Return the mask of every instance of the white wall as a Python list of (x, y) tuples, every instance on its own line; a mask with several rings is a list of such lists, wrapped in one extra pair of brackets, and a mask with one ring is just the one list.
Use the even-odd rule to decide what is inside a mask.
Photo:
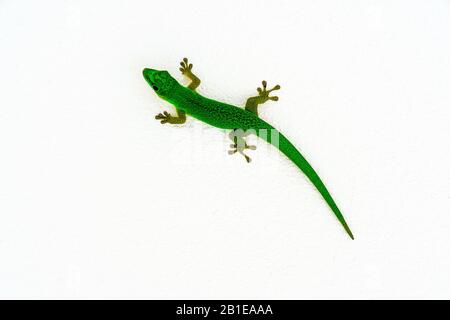
[[(335, 298), (450, 298), (450, 2), (445, 0), (411, 1), (18, 1), (0, 1), (0, 298), (9, 298)], [(191, 119), (179, 127), (158, 124), (153, 115), (172, 108), (157, 98), (141, 76), (143, 67), (166, 69), (185, 83), (178, 70), (179, 60), (187, 55), (202, 81), (199, 93), (241, 106), (264, 78), (270, 85), (281, 84), (280, 101), (261, 106), (261, 116), (284, 132), (302, 151), (325, 180), (357, 238), (351, 242), (318, 193), (300, 172), (275, 150), (260, 141), (249, 166), (242, 157), (227, 155), (228, 143), (224, 132)]]

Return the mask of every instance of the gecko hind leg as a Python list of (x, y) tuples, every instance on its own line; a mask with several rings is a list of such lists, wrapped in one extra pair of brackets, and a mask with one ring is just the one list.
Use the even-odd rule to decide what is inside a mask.
[(192, 73), (192, 68), (193, 66), (191, 62), (190, 64), (187, 58), (183, 58), (183, 59), (180, 63), (181, 67), (179, 69), (183, 75), (184, 75), (191, 80), (191, 82), (188, 86), (191, 90), (195, 90), (200, 84), (201, 82), (199, 78)]
[(244, 153), (244, 149), (255, 150), (257, 146), (249, 145), (247, 144), (244, 138), (245, 134), (241, 130), (237, 129), (234, 129), (234, 130), (230, 132), (229, 137), (233, 142), (233, 144), (230, 144), (230, 148), (231, 148), (228, 152), (229, 155), (234, 155), (232, 154), (238, 153), (242, 155), (246, 159), (247, 163), (251, 163), (251, 158)]
[(258, 116), (258, 105), (264, 103), (269, 100), (276, 101), (278, 101), (279, 98), (276, 96), (269, 96), (270, 92), (281, 89), (280, 85), (277, 85), (272, 88), (273, 89), (267, 90), (267, 83), (264, 79), (262, 82), (262, 88), (258, 86), (257, 90), (259, 94), (258, 96), (251, 97), (247, 99), (245, 106), (245, 110), (252, 112)]

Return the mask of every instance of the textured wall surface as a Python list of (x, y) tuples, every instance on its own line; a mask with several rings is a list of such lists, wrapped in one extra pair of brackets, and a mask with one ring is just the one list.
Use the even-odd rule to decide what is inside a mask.
[[(131, 1), (54, 1), (0, 1), (0, 298), (450, 298), (450, 37), (450, 1), (417, 1)], [(237, 155), (229, 156), (226, 133), (191, 119), (176, 127), (154, 121), (154, 114), (173, 108), (157, 98), (142, 77), (143, 67), (166, 69), (186, 84), (178, 70), (178, 62), (187, 55), (202, 81), (198, 91), (213, 98), (242, 106), (264, 78), (271, 85), (280, 84), (279, 101), (262, 105), (260, 115), (285, 133), (310, 161), (326, 183), (356, 236), (352, 242), (317, 192), (299, 171), (274, 149), (252, 139), (259, 149), (248, 153), (254, 158), (250, 165)]]

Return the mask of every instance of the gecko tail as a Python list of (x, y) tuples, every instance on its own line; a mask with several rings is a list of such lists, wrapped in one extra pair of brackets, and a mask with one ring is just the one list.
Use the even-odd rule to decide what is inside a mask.
[[(260, 120), (263, 124), (262, 128), (266, 130), (259, 130), (258, 135), (261, 139), (262, 138), (276, 147), (284, 154), (304, 173), (317, 189), (333, 212), (351, 239), (354, 240), (354, 237), (342, 214), (328, 190), (316, 172), (309, 163), (292, 143), (280, 132), (264, 121)], [(267, 130), (269, 130), (270, 134), (267, 134)], [(259, 132), (263, 132), (263, 134), (259, 134)]]

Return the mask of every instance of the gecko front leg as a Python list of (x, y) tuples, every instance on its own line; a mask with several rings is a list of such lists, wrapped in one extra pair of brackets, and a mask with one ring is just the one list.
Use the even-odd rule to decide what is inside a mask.
[(177, 109), (176, 108), (178, 116), (173, 116), (166, 111), (162, 113), (157, 114), (155, 117), (156, 120), (160, 120), (162, 125), (163, 124), (167, 123), (174, 124), (182, 124), (186, 122), (186, 116), (185, 112), (179, 109)]
[(183, 75), (184, 75), (191, 80), (191, 82), (188, 86), (190, 89), (195, 91), (195, 89), (199, 86), (201, 82), (199, 78), (192, 73), (192, 67), (193, 67), (192, 63), (189, 63), (187, 58), (183, 58), (183, 59), (180, 63), (181, 67), (179, 69)]
[[(188, 86), (191, 90), (195, 90), (200, 84), (200, 79), (192, 73), (192, 69), (193, 65), (189, 63), (187, 58), (183, 58), (183, 59), (180, 63), (181, 67), (179, 69), (183, 75), (189, 78), (191, 82)], [(173, 124), (182, 124), (186, 122), (186, 116), (185, 112), (177, 108), (177, 117), (171, 115), (166, 111), (155, 116), (155, 119), (160, 120), (162, 124), (168, 123)]]

